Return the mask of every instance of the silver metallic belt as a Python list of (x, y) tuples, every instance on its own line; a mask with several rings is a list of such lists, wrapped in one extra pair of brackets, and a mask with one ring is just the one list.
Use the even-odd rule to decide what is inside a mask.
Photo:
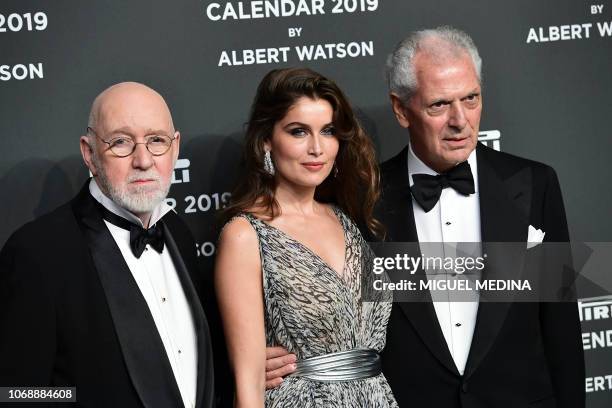
[(376, 351), (371, 349), (355, 349), (351, 350), (322, 355), (297, 361), (297, 369), (292, 375), (306, 378), (311, 380), (329, 382), (348, 381), (369, 378), (379, 375), (382, 371), (380, 357)]

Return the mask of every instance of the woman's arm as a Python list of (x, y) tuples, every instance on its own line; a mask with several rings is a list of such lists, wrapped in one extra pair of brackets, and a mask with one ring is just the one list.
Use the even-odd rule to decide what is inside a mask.
[(256, 234), (249, 222), (243, 218), (237, 218), (223, 228), (218, 244), (215, 269), (215, 287), (224, 329), (230, 362), (234, 373), (236, 392), (235, 407), (239, 408), (264, 407), (266, 349), (262, 276), (258, 239)]

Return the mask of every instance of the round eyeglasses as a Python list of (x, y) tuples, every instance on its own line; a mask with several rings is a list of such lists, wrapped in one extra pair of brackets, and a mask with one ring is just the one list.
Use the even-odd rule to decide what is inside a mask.
[(165, 154), (170, 148), (173, 141), (177, 138), (164, 135), (158, 135), (154, 134), (145, 136), (145, 142), (135, 142), (130, 136), (118, 136), (108, 140), (104, 140), (97, 134), (93, 128), (87, 126), (87, 133), (92, 133), (101, 141), (109, 146), (109, 148), (113, 154), (119, 157), (126, 157), (132, 154), (135, 150), (138, 144), (144, 144), (148, 151), (155, 156), (160, 156)]

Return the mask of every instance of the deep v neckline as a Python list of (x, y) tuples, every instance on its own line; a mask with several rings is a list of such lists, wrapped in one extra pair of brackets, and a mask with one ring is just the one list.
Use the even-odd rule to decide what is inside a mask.
[(344, 277), (347, 266), (348, 246), (348, 242), (347, 229), (346, 229), (336, 206), (331, 205), (332, 210), (336, 218), (341, 227), (343, 233), (344, 249), (343, 264), (341, 274), (335, 269), (317, 253), (307, 245), (292, 236), (286, 232), (256, 217), (255, 218), (267, 226), (281, 234), (288, 239), (294, 242), (304, 249), (314, 257), (344, 283), (346, 282)]

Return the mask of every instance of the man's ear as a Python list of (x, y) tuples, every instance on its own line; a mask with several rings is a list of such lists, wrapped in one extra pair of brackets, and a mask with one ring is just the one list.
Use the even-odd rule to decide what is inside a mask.
[(81, 136), (80, 141), (80, 148), (83, 160), (93, 176), (97, 176), (95, 167), (93, 164), (93, 148), (90, 144), (90, 140), (88, 136)]
[(175, 153), (174, 161), (176, 161), (177, 160), (179, 156), (180, 146), (180, 136), (181, 136), (179, 131), (175, 131), (175, 134), (174, 134), (176, 146)]
[(392, 108), (399, 125), (407, 129), (410, 125), (408, 118), (406, 114), (406, 109), (404, 105), (399, 96), (394, 93), (391, 93), (390, 96)]

